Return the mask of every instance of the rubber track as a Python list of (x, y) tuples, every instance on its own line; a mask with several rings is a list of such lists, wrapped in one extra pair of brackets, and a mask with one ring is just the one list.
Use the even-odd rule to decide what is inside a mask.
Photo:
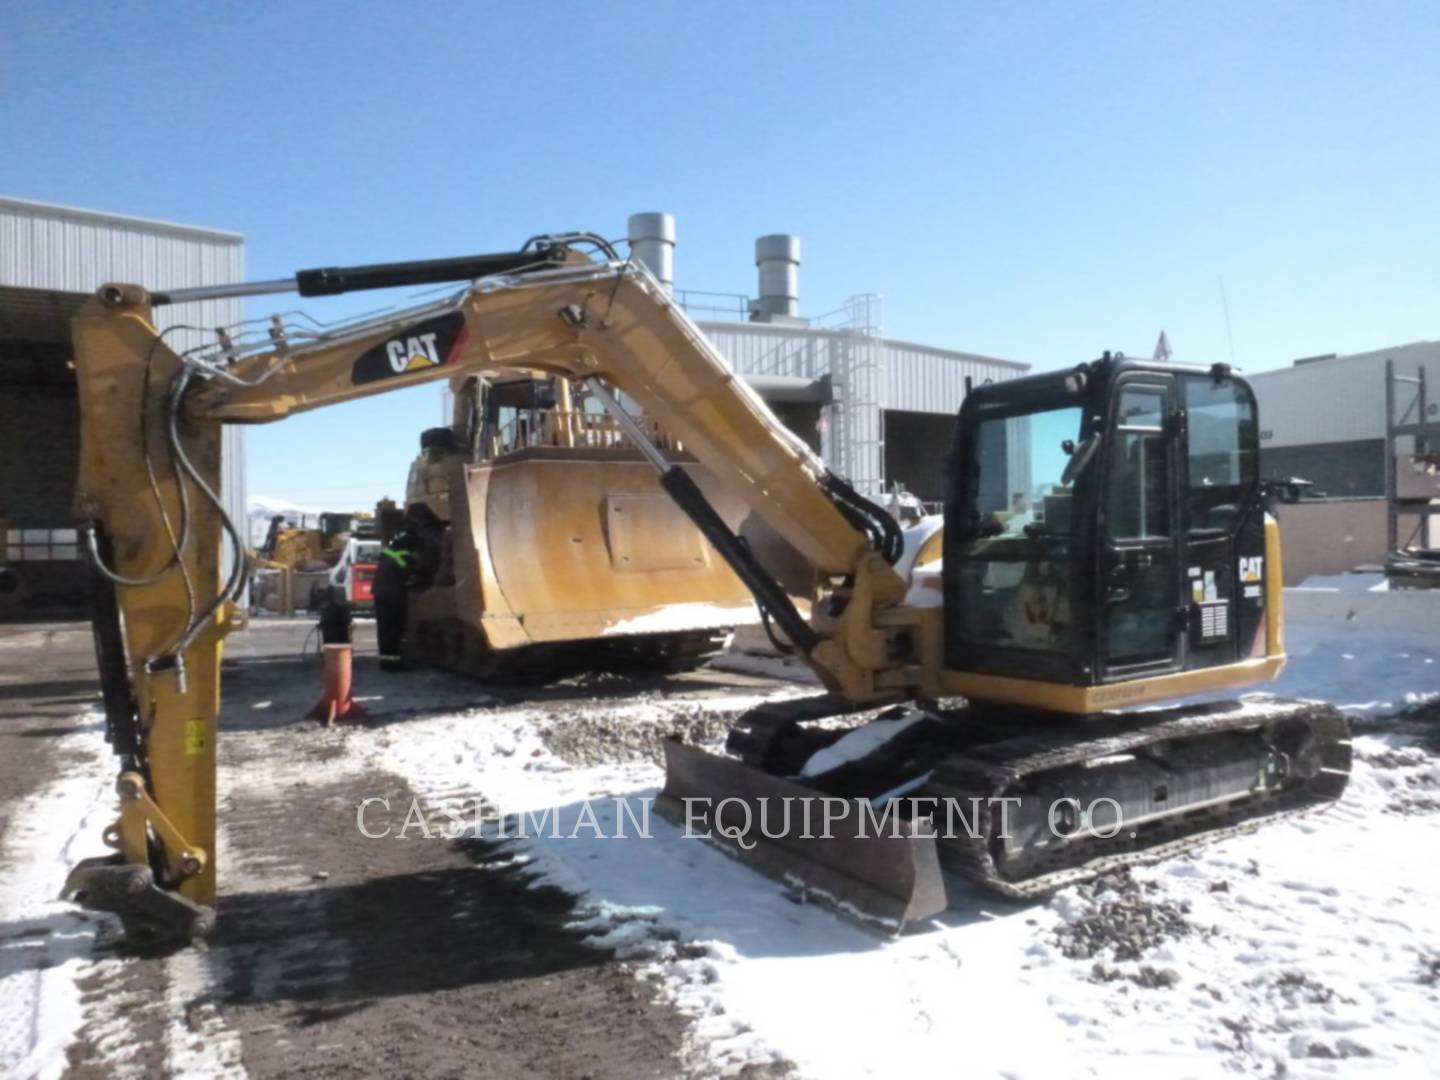
[[(1322, 744), (1322, 770), (1314, 777), (1274, 791), (1143, 825), (1139, 838), (1123, 831), (1111, 840), (1093, 838), (1058, 848), (1074, 865), (1062, 865), (1049, 872), (1014, 881), (1005, 877), (990, 853), (995, 822), (982, 806), (977, 834), (943, 838), (938, 842), (942, 864), (990, 890), (1015, 898), (1035, 898), (1116, 869), (1163, 860), (1223, 838), (1249, 832), (1267, 822), (1327, 805), (1339, 798), (1348, 781), (1351, 757), (1349, 724), (1342, 714), (1327, 704), (1273, 700), (1223, 712), (1179, 717), (1036, 752), (1034, 737), (993, 744), (944, 760), (919, 796), (986, 800), (1000, 797), (1027, 776), (1179, 738), (1192, 739), (1256, 730), (1270, 723), (1305, 719)], [(1126, 850), (1107, 852), (1103, 848), (1124, 844)], [(1006, 754), (1007, 746), (1020, 753)]]
[[(1348, 781), (1351, 756), (1349, 722), (1332, 705), (1255, 696), (1249, 700), (1106, 716), (1071, 722), (1056, 720), (1022, 728), (1023, 721), (981, 720), (964, 710), (939, 714), (953, 726), (955, 741), (969, 744), (946, 755), (914, 798), (953, 798), (980, 809), (974, 833), (936, 839), (943, 866), (990, 890), (1017, 899), (1034, 898), (1123, 867), (1160, 861), (1224, 838), (1252, 831), (1267, 822), (1327, 805), (1339, 798)], [(1091, 838), (1058, 847), (1055, 869), (1017, 880), (1007, 878), (992, 856), (991, 843), (998, 824), (988, 812), (989, 799), (1003, 797), (1026, 777), (1177, 739), (1204, 739), (1299, 720), (1309, 723), (1321, 746), (1322, 771), (1314, 777), (1263, 794), (1141, 825), (1138, 837), (1122, 832), (1112, 839)], [(762, 704), (745, 715), (732, 731), (729, 749), (755, 768), (766, 769), (769, 746), (788, 729), (808, 721), (860, 710), (855, 705), (829, 695)]]

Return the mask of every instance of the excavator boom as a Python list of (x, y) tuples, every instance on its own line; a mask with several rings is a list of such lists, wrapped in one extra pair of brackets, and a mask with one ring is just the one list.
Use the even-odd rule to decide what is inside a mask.
[[(462, 260), (303, 272), (294, 279), (238, 289), (251, 295), (290, 290), (316, 295), (495, 273), (453, 298), (331, 330), (275, 322), (258, 346), (220, 332), (213, 347), (178, 355), (151, 323), (152, 304), (196, 299), (194, 291), (151, 295), (135, 285), (104, 286), (73, 323), (82, 435), (77, 500), (97, 572), (116, 588), (117, 604), (98, 631), (102, 672), (126, 674), (125, 694), (111, 693), (108, 723), (122, 758), (120, 821), (106, 834), (117, 855), (79, 869), (69, 891), (84, 902), (120, 907), (135, 934), (188, 936), (208, 920), (215, 895), (215, 749), (221, 649), (246, 572), (245, 544), (218, 499), (221, 424), (273, 422), (303, 411), (468, 373), (529, 368), (587, 382), (623, 424), (630, 419), (608, 386), (634, 400), (831, 580), (872, 578), (868, 594), (898, 601), (904, 588), (872, 544), (899, 548), (890, 518), (831, 477), (807, 447), (783, 428), (649, 274), (632, 262), (579, 255), (577, 238), (560, 238), (513, 253)], [(877, 694), (876, 677), (891, 657), (867, 619), (852, 651), (811, 631), (782, 590), (718, 518), (688, 476), (661, 458), (662, 483), (758, 596), (772, 617), (800, 643), (826, 682), (861, 698)], [(233, 550), (232, 570), (221, 580), (221, 542)]]

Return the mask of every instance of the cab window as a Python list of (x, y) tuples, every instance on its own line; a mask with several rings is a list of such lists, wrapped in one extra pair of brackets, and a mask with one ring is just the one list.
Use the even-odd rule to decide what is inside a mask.
[(1187, 520), (1190, 534), (1226, 534), (1234, 529), (1257, 480), (1257, 440), (1255, 403), (1249, 390), (1234, 379), (1194, 376), (1184, 379), (1188, 420), (1187, 481)]
[(1110, 478), (1106, 494), (1106, 520), (1110, 538), (1118, 540), (1151, 539), (1171, 536), (1168, 456), (1165, 430), (1165, 392), (1162, 388), (1135, 387), (1125, 389), (1120, 393), (1114, 438), (1111, 443)]
[(961, 637), (973, 643), (1045, 651), (1067, 650), (1073, 630), (1070, 592), (1073, 489), (1061, 480), (1072, 451), (1081, 438), (1082, 410), (1077, 406), (988, 419), (977, 424), (973, 451), (977, 468), (968, 516), (973, 526), (962, 547), (958, 573), (964, 595), (954, 624)]

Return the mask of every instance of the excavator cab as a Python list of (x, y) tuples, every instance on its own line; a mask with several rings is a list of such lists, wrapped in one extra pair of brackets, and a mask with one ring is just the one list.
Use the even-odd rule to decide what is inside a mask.
[(558, 406), (557, 377), (519, 377), (495, 382), (473, 381), (475, 397), (475, 423), (469, 432), (476, 459), (486, 460), (533, 446), (558, 444), (560, 424), (554, 414)]
[(1128, 683), (1155, 676), (1226, 666), (1266, 654), (1266, 551), (1265, 507), (1258, 477), (1258, 435), (1254, 394), (1224, 365), (1201, 369), (1107, 358), (1078, 368), (978, 387), (962, 407), (952, 456), (944, 557), (946, 665), (952, 669), (1084, 687)]
[[(764, 870), (875, 920), (898, 925), (926, 918), (948, 903), (941, 867), (1009, 896), (1033, 896), (1131, 862), (1178, 852), (1248, 821), (1332, 802), (1343, 791), (1351, 762), (1347, 725), (1336, 709), (1305, 702), (1220, 700), (1137, 712), (1122, 707), (1236, 688), (1272, 677), (1281, 668), (1279, 538), (1259, 485), (1256, 405), (1250, 388), (1222, 364), (1205, 370), (1106, 357), (1073, 369), (974, 388), (962, 406), (951, 456), (943, 545), (943, 688), (950, 700), (894, 708), (837, 735), (828, 698), (761, 706), (736, 722), (724, 757), (671, 743), (660, 809), (676, 818), (691, 803), (714, 801), (712, 832), (768, 848), (750, 860)], [(768, 801), (834, 799), (911, 816), (884, 836), (848, 821), (816, 843), (801, 829), (770, 836), (718, 802), (728, 795), (759, 821)], [(982, 808), (958, 830), (950, 812), (965, 806)]]
[[(473, 461), (489, 461), (534, 448), (615, 449), (623, 443), (622, 435), (583, 384), (554, 375), (518, 372), (498, 379), (467, 379), (458, 390), (455, 429), (460, 432)], [(651, 437), (663, 440), (663, 432), (652, 425)]]

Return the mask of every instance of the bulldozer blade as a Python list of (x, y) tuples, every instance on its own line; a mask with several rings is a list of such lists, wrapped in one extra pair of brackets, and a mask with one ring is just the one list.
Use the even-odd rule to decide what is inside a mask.
[(928, 820), (886, 816), (861, 800), (828, 796), (793, 781), (765, 773), (738, 760), (712, 754), (672, 739), (665, 743), (666, 781), (656, 803), (657, 812), (690, 835), (699, 833), (717, 840), (748, 866), (849, 917), (898, 932), (908, 924), (934, 916), (948, 906), (933, 828)]

